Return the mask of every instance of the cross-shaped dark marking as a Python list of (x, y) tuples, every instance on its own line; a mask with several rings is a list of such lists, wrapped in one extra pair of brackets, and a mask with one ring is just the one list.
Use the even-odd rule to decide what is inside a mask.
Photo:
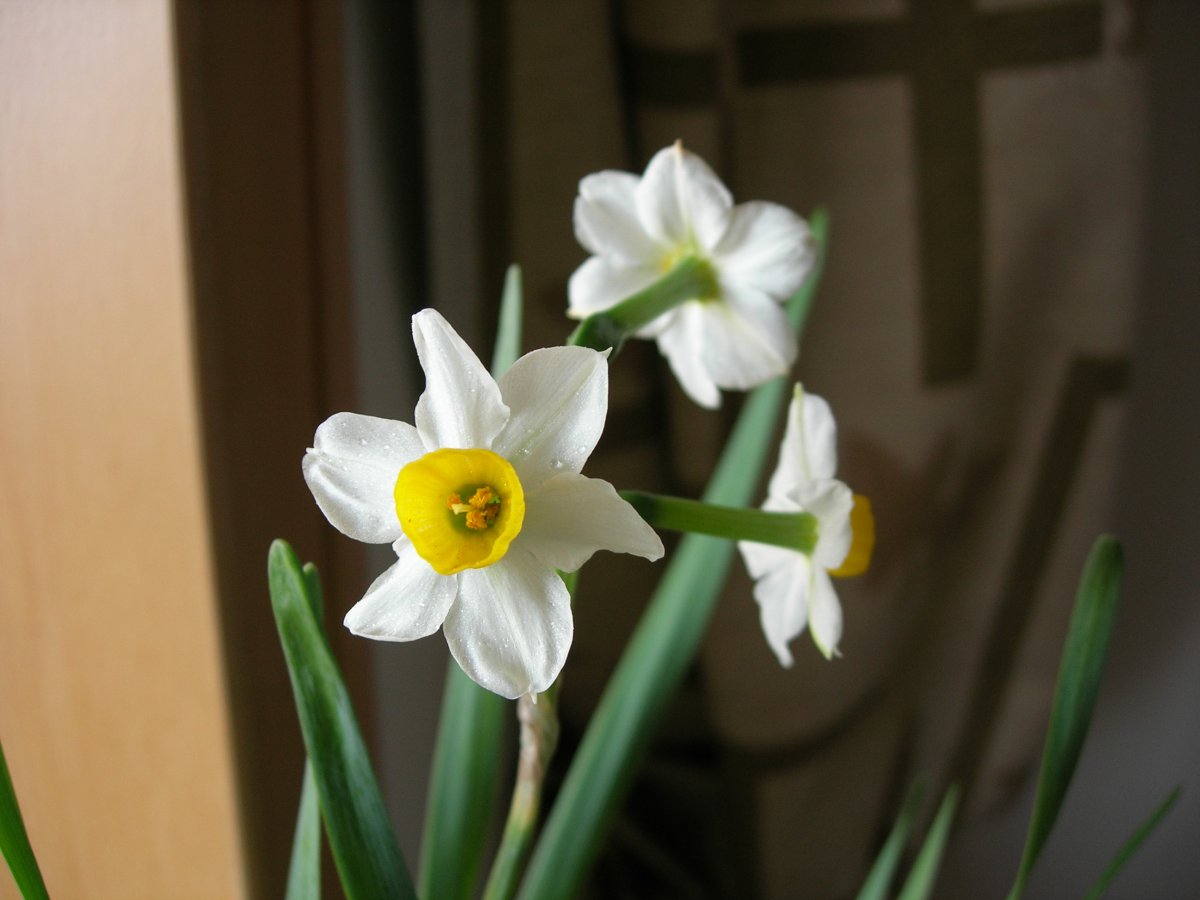
[[(740, 84), (746, 87), (806, 81), (907, 75), (913, 84), (922, 311), (922, 375), (926, 384), (948, 384), (970, 376), (975, 369), (980, 341), (982, 294), (982, 193), (978, 83), (983, 73), (1002, 68), (1045, 65), (1098, 56), (1102, 45), (1102, 10), (1099, 0), (1087, 0), (1043, 7), (976, 12), (970, 0), (910, 0), (908, 16), (898, 19), (747, 30), (736, 37)], [(639, 49), (631, 63), (633, 82), (642, 100), (676, 106), (689, 106), (716, 99), (699, 96), (716, 79), (695, 77), (706, 63), (715, 71), (717, 54)]]

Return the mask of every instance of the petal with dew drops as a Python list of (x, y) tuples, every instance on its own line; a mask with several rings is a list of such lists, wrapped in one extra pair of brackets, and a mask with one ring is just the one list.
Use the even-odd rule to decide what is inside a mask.
[(828, 660), (841, 655), (838, 648), (843, 628), (843, 617), (840, 603), (830, 577), (823, 569), (813, 566), (809, 600), (809, 625), (815, 644)]
[(777, 466), (769, 482), (768, 495), (775, 498), (784, 498), (797, 487), (811, 480), (833, 478), (837, 467), (836, 424), (828, 403), (820, 396), (805, 392), (800, 384), (796, 384), (788, 411), (787, 423)]
[(660, 559), (664, 552), (662, 541), (655, 532), (615, 490), (607, 481), (564, 472), (544, 483), (536, 493), (527, 495), (525, 519), (520, 537), (521, 545), (547, 566), (569, 572), (577, 570), (598, 550), (635, 554), (651, 560)]
[(488, 448), (508, 418), (508, 412), (495, 382), (471, 349), (436, 310), (424, 309), (413, 316), (412, 325), (415, 345), (426, 379), (426, 387), (416, 406), (415, 423), (427, 449), (450, 448)]
[(607, 412), (608, 396), (608, 370), (605, 354), (584, 347), (557, 347), (535, 350), (516, 361), (500, 379), (500, 391), (512, 410), (507, 426), (495, 441), (493, 449), (513, 465), (526, 492), (531, 493), (543, 482), (561, 472), (579, 472), (601, 436)]
[(694, 240), (708, 251), (719, 243), (731, 221), (732, 199), (729, 191), (703, 160), (678, 144), (658, 152), (651, 160), (637, 188), (635, 197), (640, 221), (650, 236), (671, 247), (686, 246)]
[(362, 599), (347, 612), (343, 623), (353, 634), (378, 640), (395, 641), (415, 640), (433, 633), (441, 626), (457, 594), (458, 586), (456, 577), (439, 575), (417, 554), (410, 541), (402, 538), (393, 545), (399, 559), (374, 581)]
[(806, 222), (792, 211), (780, 205), (763, 201), (752, 201), (733, 208), (730, 224), (721, 241), (712, 251), (714, 261), (726, 277), (765, 292), (776, 300), (785, 300), (799, 288), (815, 262), (817, 245)]
[(648, 235), (639, 221), (635, 195), (640, 178), (630, 173), (607, 170), (587, 176), (581, 180), (573, 212), (575, 234), (581, 245), (594, 254), (627, 264), (639, 264), (657, 259), (666, 249)]
[(626, 265), (595, 256), (588, 259), (575, 270), (568, 281), (568, 295), (569, 299), (568, 316), (577, 319), (608, 309), (651, 284), (661, 275), (655, 267), (648, 265)]
[(465, 673), (480, 685), (509, 699), (546, 690), (560, 673), (574, 634), (569, 592), (559, 576), (518, 546), (513, 546), (503, 560), (485, 568), (467, 570), (459, 575), (459, 594), (444, 623), (444, 633), (453, 656)]
[(400, 537), (401, 529), (395, 508), (393, 489), (400, 469), (424, 453), (424, 446), (415, 428), (405, 423), (351, 413), (337, 413), (318, 426), (312, 447), (302, 460), (303, 475), (319, 507), (332, 525), (351, 538), (369, 543), (390, 543)]

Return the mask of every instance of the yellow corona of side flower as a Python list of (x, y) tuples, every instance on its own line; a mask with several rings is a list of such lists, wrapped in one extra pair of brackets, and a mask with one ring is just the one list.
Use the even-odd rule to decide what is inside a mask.
[(582, 347), (542, 348), (520, 358), (497, 382), (441, 315), (427, 308), (413, 317), (414, 342), (428, 382), (415, 410), (415, 424), (339, 412), (321, 425), (303, 461), (303, 475), (325, 517), (347, 536), (370, 543), (391, 543), (398, 558), (346, 615), (345, 624), (354, 633), (379, 640), (408, 641), (443, 629), (451, 652), (464, 671), (481, 686), (510, 698), (542, 692), (559, 676), (574, 630), (569, 595), (556, 570), (574, 571), (600, 548), (656, 559), (663, 555), (662, 541), (607, 482), (580, 474), (601, 434), (607, 410), (608, 374), (605, 355)]
[(843, 626), (842, 611), (831, 577), (859, 576), (869, 567), (875, 541), (874, 519), (869, 501), (834, 478), (837, 465), (836, 426), (828, 403), (821, 397), (806, 393), (796, 384), (778, 463), (771, 479), (763, 509), (776, 512), (807, 512), (817, 520), (817, 539), (811, 554), (750, 542), (738, 542), (750, 576), (755, 580), (754, 595), (760, 607), (760, 619), (767, 642), (785, 667), (794, 662), (787, 644), (808, 627), (818, 648), (828, 659), (837, 654)]

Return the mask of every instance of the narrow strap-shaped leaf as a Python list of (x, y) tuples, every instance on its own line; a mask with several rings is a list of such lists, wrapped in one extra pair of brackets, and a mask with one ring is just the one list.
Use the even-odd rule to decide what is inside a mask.
[(2, 746), (0, 744), (0, 846), (16, 884), (25, 900), (48, 900), (48, 894), (24, 824)]
[(496, 340), (494, 346), (491, 370), (493, 377), (497, 378), (505, 372), (520, 355), (522, 340), (523, 316), (523, 290), (522, 271), (519, 265), (514, 263), (509, 266), (506, 273), (501, 300)]
[(1019, 897), (1056, 820), (1075, 770), (1093, 712), (1116, 614), (1123, 568), (1121, 545), (1112, 536), (1102, 535), (1093, 545), (1082, 574), (1063, 652), (1030, 825), (1016, 878), (1008, 900)]
[(273, 611), (286, 658), (307, 753), (312, 764), (327, 835), (343, 888), (349, 898), (413, 898), (415, 893), (380, 792), (341, 674), (314, 613), (309, 587), (313, 576), (305, 574), (291, 548), (281, 540), (271, 544), (268, 572)]
[[(597, 850), (655, 725), (694, 656), (728, 572), (734, 545), (726, 540), (695, 534), (682, 538), (602, 697), (557, 797), (530, 862), (519, 896), (527, 900), (574, 896)], [(757, 388), (747, 399), (703, 498), (712, 504), (745, 505), (753, 498), (788, 382), (781, 378)], [(789, 304), (789, 314), (800, 331), (819, 276), (816, 270)], [(813, 216), (812, 228), (822, 248), (825, 244), (826, 218), (820, 214)]]
[(1087, 895), (1086, 900), (1098, 900), (1124, 866), (1148, 836), (1157, 826), (1174, 805), (1182, 790), (1177, 786), (1155, 810), (1135, 831), (1108, 865)]
[(427, 801), (421, 860), (421, 896), (428, 898), (468, 898), (474, 895), (474, 888), (491, 820), (496, 790), (501, 739), (510, 705), (507, 700), (476, 685), (451, 658), (448, 665)]
[(959, 798), (959, 789), (953, 785), (945, 794), (927, 836), (899, 895), (897, 900), (925, 900), (932, 892), (939, 871), (942, 855), (953, 821)]
[[(321, 889), (320, 837), (320, 810), (316, 783), (311, 761), (306, 758), (286, 892), (286, 900), (319, 900)], [(307, 587), (306, 597), (313, 615), (318, 623), (323, 623), (323, 592), (317, 570), (313, 564), (309, 563), (302, 568)]]
[(925, 785), (919, 780), (910, 787), (900, 812), (858, 895), (856, 900), (886, 900), (892, 882), (924, 795)]
[[(498, 776), (499, 751), (510, 705), (507, 700), (478, 686), (450, 659), (448, 663), (427, 799), (420, 865), (420, 896), (453, 900), (472, 897), (491, 822)], [(514, 263), (507, 269), (493, 354), (492, 375), (497, 378), (519, 357), (522, 343), (523, 291), (521, 268)]]
[(320, 842), (320, 811), (316, 783), (311, 761), (306, 760), (304, 771), (300, 803), (295, 830), (286, 891), (286, 900), (319, 900), (321, 891)]

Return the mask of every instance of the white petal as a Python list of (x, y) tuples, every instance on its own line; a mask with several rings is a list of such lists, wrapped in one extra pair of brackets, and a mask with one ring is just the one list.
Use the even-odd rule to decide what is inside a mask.
[(798, 552), (777, 546), (746, 541), (738, 541), (738, 547), (750, 576), (757, 580), (776, 568), (789, 565)]
[(426, 379), (426, 389), (418, 400), (415, 413), (415, 424), (427, 448), (490, 448), (493, 440), (503, 427), (508, 415), (498, 387), (477, 357), (443, 317), (434, 309), (424, 309), (412, 317), (414, 341)]
[(723, 276), (763, 291), (778, 300), (787, 300), (800, 286), (816, 259), (816, 243), (805, 221), (790, 210), (777, 204), (758, 201), (738, 205), (732, 212), (730, 226), (711, 254)]
[(521, 545), (547, 566), (565, 571), (575, 571), (598, 550), (635, 554), (651, 560), (661, 559), (664, 550), (661, 539), (627, 502), (620, 498), (610, 483), (567, 472), (544, 483), (535, 493), (527, 494), (525, 518), (519, 538)]
[(655, 261), (667, 248), (662, 247), (645, 232), (639, 220), (635, 200), (635, 192), (640, 179), (636, 175), (609, 170), (590, 175), (581, 180), (573, 214), (575, 233), (578, 240), (589, 252), (619, 262), (634, 264)]
[(537, 561), (534, 557), (514, 544), (503, 559), (487, 568), (466, 570), (460, 574), (459, 595), (444, 623), (444, 632), (452, 654), (465, 673), (483, 687), (510, 699), (547, 690), (562, 669), (572, 640), (573, 624), (569, 593), (557, 574)]
[(764, 294), (744, 286), (727, 292), (723, 301), (690, 302), (678, 307), (673, 325), (658, 337), (659, 348), (667, 358), (686, 393), (703, 406), (714, 408), (720, 404), (716, 387), (745, 390), (786, 372), (795, 358), (795, 339), (786, 315), (780, 306)]
[(401, 468), (424, 453), (424, 446), (415, 428), (405, 423), (350, 413), (338, 413), (326, 420), (316, 431), (313, 448), (309, 449), (302, 462), (303, 475), (319, 507), (332, 525), (351, 538), (370, 543), (391, 543), (402, 534), (393, 494), (396, 478)]
[(743, 286), (724, 286), (722, 302), (700, 304), (704, 313), (704, 340), (709, 371), (715, 382), (723, 388), (746, 390), (788, 371), (796, 359), (797, 346), (794, 332), (783, 308), (763, 292)]
[(671, 246), (688, 245), (695, 239), (703, 249), (711, 249), (719, 243), (731, 220), (732, 199), (727, 189), (703, 160), (678, 144), (658, 152), (651, 160), (637, 188), (635, 197), (639, 218), (643, 227), (652, 238)]
[(843, 619), (841, 607), (830, 577), (823, 569), (814, 566), (809, 601), (809, 623), (814, 642), (828, 660), (840, 655), (838, 648), (843, 628)]
[(754, 596), (760, 607), (760, 620), (766, 640), (783, 666), (790, 667), (794, 661), (787, 644), (804, 631), (807, 622), (812, 566), (803, 554), (789, 552), (787, 560), (771, 569), (754, 583)]
[(585, 261), (571, 276), (568, 285), (569, 306), (568, 317), (579, 319), (609, 308), (653, 283), (660, 275), (658, 269), (651, 265), (626, 265), (595, 256)]
[(493, 449), (513, 465), (527, 493), (560, 472), (579, 472), (594, 448), (603, 430), (608, 405), (608, 369), (605, 354), (583, 347), (557, 347), (536, 350), (518, 359), (501, 377), (499, 390), (512, 411), (507, 426), (494, 442)]
[(703, 355), (705, 349), (702, 344), (702, 321), (691, 307), (699, 304), (689, 303), (674, 309), (670, 328), (663, 329), (656, 339), (660, 351), (667, 360), (683, 391), (697, 404), (708, 409), (717, 409), (720, 405), (720, 393), (709, 373)]
[(819, 479), (799, 485), (788, 495), (799, 508), (817, 517), (817, 545), (813, 552), (813, 562), (821, 569), (835, 569), (845, 561), (854, 533), (850, 525), (850, 512), (854, 507), (854, 493), (841, 482), (831, 479)]
[(407, 641), (424, 637), (436, 631), (441, 626), (457, 594), (458, 585), (456, 577), (439, 575), (418, 555), (410, 542), (403, 538), (394, 544), (399, 559), (374, 581), (362, 599), (349, 610), (344, 619), (345, 626), (354, 634), (379, 640)]
[(788, 418), (777, 467), (770, 480), (768, 492), (771, 497), (784, 497), (801, 484), (814, 479), (832, 479), (837, 469), (836, 425), (828, 403), (818, 395), (808, 393), (797, 383), (788, 412)]

